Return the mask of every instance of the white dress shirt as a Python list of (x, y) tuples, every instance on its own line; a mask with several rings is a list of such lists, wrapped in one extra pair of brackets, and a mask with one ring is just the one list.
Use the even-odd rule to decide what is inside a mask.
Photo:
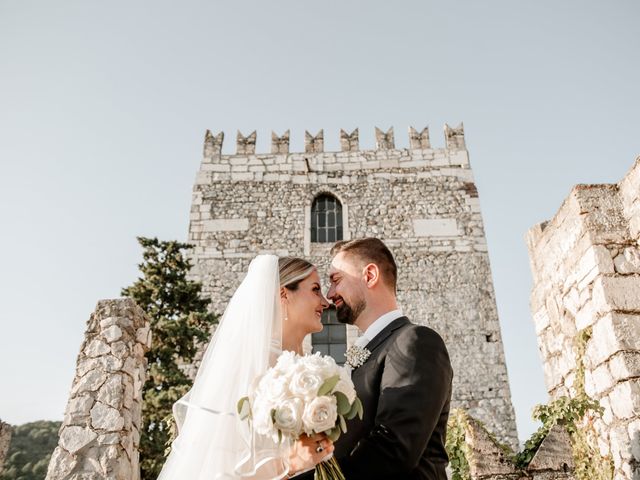
[(386, 313), (381, 316), (370, 325), (363, 334), (353, 343), (360, 347), (364, 347), (387, 326), (393, 321), (403, 316), (401, 309), (397, 309)]

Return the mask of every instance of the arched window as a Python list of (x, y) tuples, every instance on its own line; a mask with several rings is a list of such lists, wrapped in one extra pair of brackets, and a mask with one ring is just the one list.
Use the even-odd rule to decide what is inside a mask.
[(335, 307), (325, 309), (322, 315), (323, 331), (312, 334), (312, 338), (313, 352), (319, 352), (323, 355), (331, 355), (339, 365), (343, 365), (346, 359), (345, 355), (346, 351), (346, 326), (338, 321)]
[(342, 206), (339, 200), (333, 196), (328, 194), (322, 194), (314, 199), (311, 210), (311, 242), (322, 243), (335, 242), (343, 239), (343, 229)]

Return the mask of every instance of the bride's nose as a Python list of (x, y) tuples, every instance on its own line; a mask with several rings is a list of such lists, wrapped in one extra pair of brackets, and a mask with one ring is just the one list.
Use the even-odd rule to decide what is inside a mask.
[(323, 309), (325, 309), (329, 307), (330, 305), (328, 301), (324, 295), (321, 295), (322, 300), (321, 302)]

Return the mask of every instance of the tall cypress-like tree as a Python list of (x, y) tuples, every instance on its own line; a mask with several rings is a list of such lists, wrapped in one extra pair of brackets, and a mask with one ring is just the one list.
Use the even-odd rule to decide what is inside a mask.
[(122, 290), (122, 295), (133, 298), (151, 319), (152, 345), (146, 356), (148, 360), (148, 374), (143, 396), (143, 429), (141, 433), (140, 448), (141, 471), (143, 480), (156, 480), (164, 462), (164, 454), (170, 435), (172, 405), (189, 390), (192, 382), (184, 371), (184, 366), (193, 363), (201, 344), (209, 340), (211, 328), (218, 320), (206, 310), (210, 300), (201, 297), (201, 284), (187, 279), (187, 275), (192, 265), (184, 253), (191, 245), (172, 241), (160, 241), (156, 238), (137, 237), (138, 241), (143, 248), (143, 261), (139, 266), (142, 276), (133, 285)]

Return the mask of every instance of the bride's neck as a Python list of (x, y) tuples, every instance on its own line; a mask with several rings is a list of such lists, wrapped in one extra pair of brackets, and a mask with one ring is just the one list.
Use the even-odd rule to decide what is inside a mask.
[(291, 351), (301, 355), (303, 354), (302, 341), (287, 341), (287, 340), (286, 336), (283, 336), (283, 340), (282, 347), (283, 351)]
[[(303, 332), (299, 332), (293, 329), (293, 325), (289, 325), (283, 324), (282, 347), (283, 351), (291, 351), (303, 355), (303, 350), (302, 345), (304, 337), (305, 336)], [(287, 320), (288, 323), (292, 320)]]

